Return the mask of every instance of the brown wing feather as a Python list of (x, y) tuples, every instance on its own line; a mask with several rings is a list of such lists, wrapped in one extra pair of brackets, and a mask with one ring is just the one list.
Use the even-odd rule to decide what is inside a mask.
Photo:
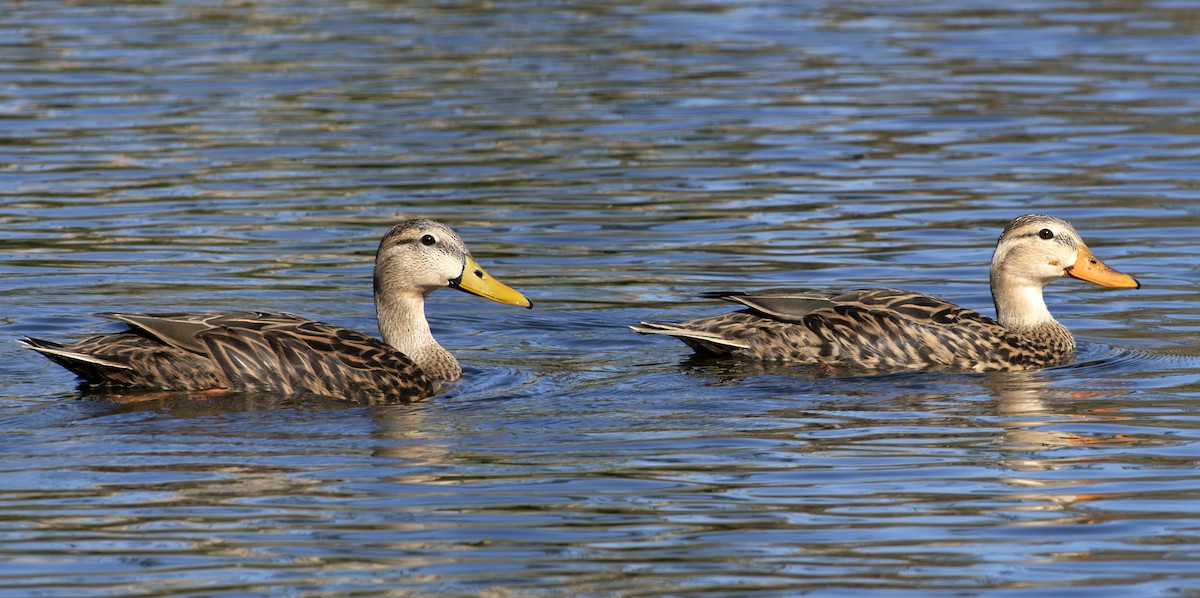
[(261, 331), (231, 325), (205, 329), (198, 337), (206, 354), (229, 382), (228, 387), (240, 390), (294, 392), (288, 375), (278, 356)]
[(376, 339), (353, 331), (309, 320), (294, 332), (268, 331), (265, 336), (285, 367), (291, 385), (311, 393), (336, 396), (365, 403), (409, 402), (432, 395), (440, 388), (440, 381), (433, 379), (409, 358)]
[(743, 304), (758, 313), (785, 322), (802, 323), (803, 319), (816, 310), (833, 307), (837, 304), (835, 297), (837, 293), (823, 290), (802, 288), (779, 288), (747, 292), (731, 292), (703, 293), (703, 297), (718, 298)]

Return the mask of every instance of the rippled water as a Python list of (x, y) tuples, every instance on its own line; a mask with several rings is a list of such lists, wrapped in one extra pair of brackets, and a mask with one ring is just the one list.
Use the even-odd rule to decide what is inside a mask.
[[(387, 3), (351, 2), (14, 3), (0, 24), (0, 330), (62, 340), (113, 328), (91, 312), (250, 307), (300, 312), (362, 330), (374, 330), (369, 264), (381, 231), (406, 216), (439, 217), (459, 230), (488, 271), (533, 297), (538, 309), (525, 311), (446, 291), (433, 295), (428, 310), (436, 334), (464, 363), (467, 378), (447, 394), (410, 406), (362, 407), (265, 395), (228, 398), (83, 396), (70, 375), (13, 342), (0, 343), (0, 595), (685, 595), (904, 594), (1159, 595), (1200, 591), (1200, 313), (1195, 304), (1200, 239), (1200, 3), (1192, 2), (636, 2)], [(800, 368), (697, 360), (671, 339), (635, 336), (625, 326), (640, 319), (676, 320), (730, 309), (695, 296), (706, 290), (781, 286), (898, 286), (934, 293), (990, 313), (986, 265), (1001, 225), (1030, 210), (1071, 218), (1099, 257), (1142, 280), (1142, 291), (1111, 291), (1068, 280), (1051, 287), (1047, 302), (1082, 342), (1076, 364), (1026, 374), (817, 376)]]

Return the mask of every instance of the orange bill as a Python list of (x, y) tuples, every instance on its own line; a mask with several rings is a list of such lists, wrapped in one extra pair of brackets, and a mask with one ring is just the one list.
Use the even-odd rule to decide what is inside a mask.
[(1066, 275), (1102, 286), (1114, 288), (1140, 288), (1140, 283), (1132, 277), (1109, 267), (1093, 254), (1086, 246), (1080, 245), (1077, 259), (1075, 264), (1065, 270)]

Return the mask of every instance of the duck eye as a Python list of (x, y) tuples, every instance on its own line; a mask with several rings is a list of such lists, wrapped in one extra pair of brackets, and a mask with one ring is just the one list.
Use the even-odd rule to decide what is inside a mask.
[(436, 244), (436, 240), (433, 236), (429, 234), (424, 234), (420, 239), (421, 243), (426, 246), (431, 246)]
[(1054, 232), (1049, 229), (1041, 229), (1038, 233), (1039, 237), (1044, 240), (1049, 240), (1054, 238)]

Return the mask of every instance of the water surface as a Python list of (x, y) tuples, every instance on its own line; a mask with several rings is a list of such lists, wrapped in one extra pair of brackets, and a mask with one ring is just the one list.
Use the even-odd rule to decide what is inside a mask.
[[(226, 398), (85, 396), (70, 375), (13, 342), (0, 343), (0, 594), (15, 595), (670, 595), (908, 594), (1165, 595), (1200, 591), (1200, 417), (1200, 312), (1195, 305), (1200, 217), (1200, 5), (1192, 2), (906, 2), (394, 3), (146, 3), (124, 6), (17, 3), (0, 26), (0, 275), (2, 335), (66, 339), (115, 328), (92, 312), (248, 308), (294, 311), (371, 332), (370, 262), (381, 232), (403, 217), (437, 217), (457, 228), (487, 270), (534, 299), (531, 312), (444, 290), (427, 307), (435, 335), (463, 361), (467, 378), (448, 393), (418, 404), (372, 407), (263, 395)], [(635, 336), (624, 326), (641, 319), (678, 320), (730, 309), (697, 296), (701, 291), (779, 286), (895, 286), (930, 292), (991, 314), (986, 268), (997, 234), (1010, 217), (1034, 210), (1071, 219), (1100, 258), (1143, 281), (1141, 291), (1111, 291), (1068, 280), (1050, 287), (1046, 301), (1082, 342), (1076, 364), (1023, 374), (823, 376), (801, 368), (697, 360), (671, 339)]]

